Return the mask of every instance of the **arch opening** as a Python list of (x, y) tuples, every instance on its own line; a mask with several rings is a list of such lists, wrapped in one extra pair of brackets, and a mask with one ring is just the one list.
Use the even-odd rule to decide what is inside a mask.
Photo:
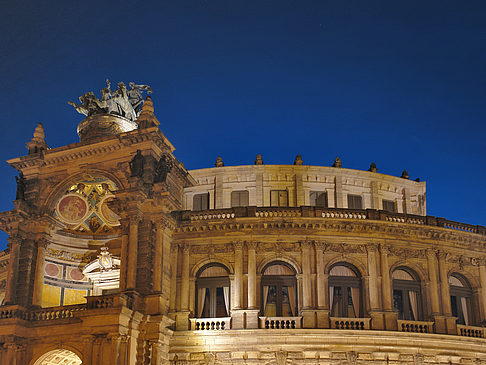
[(48, 352), (40, 357), (33, 365), (57, 365), (61, 364), (66, 365), (78, 365), (82, 364), (81, 358), (75, 353), (69, 350), (65, 349), (59, 349), (53, 350)]

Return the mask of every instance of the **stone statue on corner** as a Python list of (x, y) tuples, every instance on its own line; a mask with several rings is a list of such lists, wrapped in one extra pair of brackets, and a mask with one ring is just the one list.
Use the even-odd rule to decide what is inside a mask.
[(129, 163), (130, 168), (131, 172), (131, 177), (143, 177), (145, 159), (141, 152), (141, 150), (137, 150), (136, 154), (133, 158)]

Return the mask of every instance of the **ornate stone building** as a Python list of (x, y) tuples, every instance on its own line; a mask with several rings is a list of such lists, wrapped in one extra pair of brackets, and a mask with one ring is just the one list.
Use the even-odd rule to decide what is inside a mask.
[(113, 93), (106, 88), (100, 101), (91, 92), (82, 96), (76, 110), (88, 116), (77, 126), (81, 142), (51, 149), (47, 146), (42, 125), (37, 126), (32, 140), (26, 144), (30, 153), (7, 162), (20, 173), (13, 210), (0, 213), (0, 228), (9, 235), (9, 248), (0, 254), (0, 363), (37, 365), (68, 364), (448, 364), (486, 364), (486, 228), (426, 215), (425, 182), (410, 181), (405, 170), (401, 178), (380, 174), (373, 163), (368, 172), (345, 169), (337, 158), (332, 167), (306, 166), (298, 155), (293, 165), (265, 165), (260, 155), (251, 166), (225, 166), (219, 157), (214, 168), (187, 171), (173, 155), (174, 148), (161, 131), (149, 96), (142, 105), (141, 92), (149, 87), (131, 84), (129, 91), (122, 85)]

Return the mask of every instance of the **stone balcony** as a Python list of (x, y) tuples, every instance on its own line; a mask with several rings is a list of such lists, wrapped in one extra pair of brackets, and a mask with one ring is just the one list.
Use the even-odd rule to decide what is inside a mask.
[(457, 222), (434, 216), (424, 216), (405, 214), (372, 209), (323, 208), (303, 206), (299, 207), (240, 207), (221, 209), (215, 209), (200, 211), (180, 211), (174, 213), (181, 224), (211, 221), (230, 221), (239, 218), (315, 218), (348, 220), (369, 220), (390, 222), (444, 228), (451, 230), (477, 234), (486, 236), (486, 227), (479, 225), (473, 225)]

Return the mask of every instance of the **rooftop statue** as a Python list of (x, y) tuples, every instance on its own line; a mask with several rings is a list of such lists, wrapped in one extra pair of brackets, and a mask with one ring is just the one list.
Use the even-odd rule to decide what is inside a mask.
[(129, 83), (130, 88), (129, 90), (123, 82), (118, 83), (118, 89), (112, 92), (111, 89), (111, 81), (107, 79), (107, 86), (101, 90), (101, 99), (98, 99), (93, 92), (87, 92), (79, 97), (80, 105), (68, 100), (68, 103), (74, 107), (78, 113), (88, 116), (99, 114), (112, 114), (121, 116), (133, 121), (137, 119), (141, 111), (143, 102), (143, 96), (142, 92), (145, 91), (149, 94), (153, 92), (149, 85), (138, 85), (133, 82)]

